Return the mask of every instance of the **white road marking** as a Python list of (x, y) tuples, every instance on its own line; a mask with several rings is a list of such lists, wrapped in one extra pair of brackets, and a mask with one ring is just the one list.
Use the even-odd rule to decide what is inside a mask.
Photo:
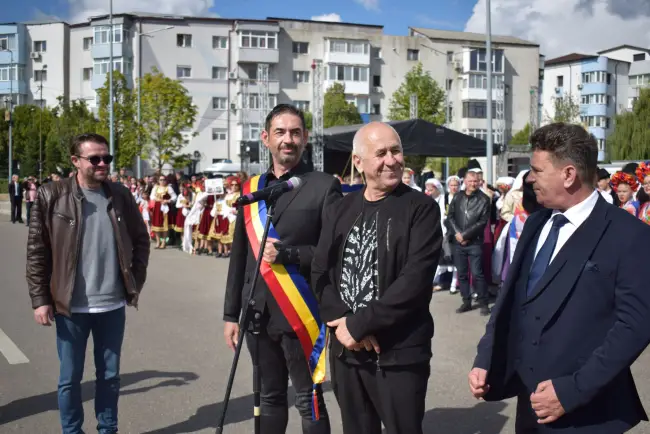
[(7, 360), (9, 364), (18, 364), (29, 363), (29, 359), (25, 355), (5, 333), (1, 328), (0, 331), (0, 351), (4, 356)]

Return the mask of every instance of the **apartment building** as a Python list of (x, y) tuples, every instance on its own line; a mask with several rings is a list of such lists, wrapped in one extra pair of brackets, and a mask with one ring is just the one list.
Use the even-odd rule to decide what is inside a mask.
[[(97, 109), (97, 90), (104, 85), (109, 68), (110, 44), (112, 40), (113, 67), (125, 75), (129, 86), (135, 86), (138, 77), (156, 68), (167, 76), (179, 79), (188, 90), (199, 112), (195, 125), (186, 132), (187, 146), (184, 152), (201, 154), (197, 170), (226, 159), (237, 162), (245, 151), (255, 162), (266, 111), (262, 103), (268, 94), (268, 108), (280, 103), (291, 103), (306, 111), (313, 111), (314, 62), (321, 63), (323, 93), (336, 81), (345, 84), (347, 100), (355, 104), (364, 122), (388, 119), (390, 100), (408, 72), (419, 62), (446, 91), (449, 99), (446, 126), (483, 139), (487, 138), (487, 85), (484, 35), (410, 27), (408, 36), (385, 35), (382, 26), (275, 18), (259, 20), (208, 18), (147, 14), (114, 14), (112, 33), (106, 16), (92, 17), (83, 23), (16, 24), (0, 26), (0, 43), (16, 45), (14, 70), (20, 79), (14, 81), (19, 103), (44, 100), (46, 105), (54, 105), (58, 95), (85, 100), (91, 108)], [(539, 45), (508, 36), (494, 36), (491, 66), (494, 75), (493, 104), (494, 143), (506, 143), (511, 134), (524, 127), (531, 115), (530, 89), (539, 85)], [(3, 81), (3, 65), (9, 64), (7, 52), (0, 51), (0, 95), (7, 93), (9, 81)]]
[[(613, 131), (615, 115), (631, 108), (634, 100), (637, 76), (642, 84), (645, 75), (643, 65), (650, 63), (650, 50), (644, 48), (625, 45), (601, 51), (595, 54), (587, 54), (573, 53), (545, 61), (543, 100), (543, 123), (550, 123), (555, 115), (555, 106), (557, 98), (569, 98), (580, 107), (579, 117), (573, 121), (584, 124), (598, 141), (599, 151), (599, 161), (606, 161), (606, 138)], [(630, 77), (634, 72), (634, 87)]]

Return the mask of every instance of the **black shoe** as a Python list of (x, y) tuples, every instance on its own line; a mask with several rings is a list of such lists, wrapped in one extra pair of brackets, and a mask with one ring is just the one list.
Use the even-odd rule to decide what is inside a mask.
[(480, 307), (480, 315), (483, 316), (489, 316), (491, 312), (490, 307), (489, 309), (488, 305), (483, 305), (481, 306)]
[(463, 302), (463, 303), (456, 311), (458, 314), (467, 312), (472, 310), (471, 303), (472, 302)]

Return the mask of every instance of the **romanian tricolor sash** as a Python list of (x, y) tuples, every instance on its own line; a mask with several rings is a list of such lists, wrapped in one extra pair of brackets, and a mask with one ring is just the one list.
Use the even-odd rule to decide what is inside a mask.
[[(312, 415), (315, 420), (319, 420), (319, 414), (316, 390), (316, 386), (324, 381), (326, 369), (325, 352), (327, 336), (327, 327), (321, 321), (315, 296), (304, 277), (300, 274), (298, 266), (291, 264), (272, 264), (262, 261), (260, 272), (266, 284), (298, 338), (305, 354), (312, 377), (313, 385)], [(267, 209), (264, 201), (258, 201), (243, 208), (246, 232), (253, 251), (257, 260), (267, 215)], [(253, 193), (266, 185), (266, 175), (263, 174), (252, 178), (243, 185), (243, 195)], [(271, 223), (268, 236), (277, 239), (281, 239)]]

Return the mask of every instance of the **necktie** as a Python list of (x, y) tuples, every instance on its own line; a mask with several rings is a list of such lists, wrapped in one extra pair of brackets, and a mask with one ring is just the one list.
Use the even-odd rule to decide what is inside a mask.
[(562, 214), (558, 214), (553, 217), (552, 227), (544, 243), (536, 256), (530, 271), (527, 284), (527, 296), (531, 296), (537, 284), (548, 267), (557, 243), (560, 230), (569, 220)]

